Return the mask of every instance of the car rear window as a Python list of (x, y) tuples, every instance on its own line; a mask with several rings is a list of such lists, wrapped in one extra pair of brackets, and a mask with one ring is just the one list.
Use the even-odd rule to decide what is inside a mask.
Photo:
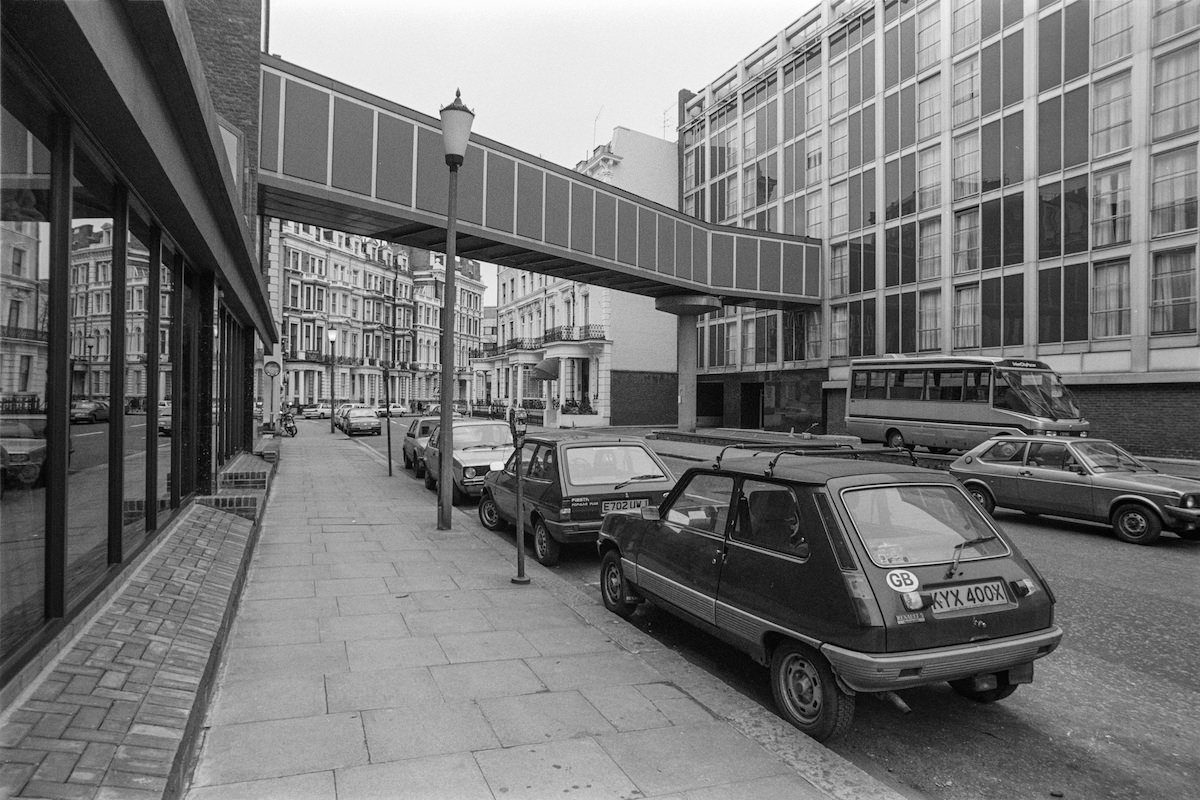
[(512, 438), (511, 430), (506, 423), (491, 425), (477, 425), (455, 426), (453, 430), (454, 444), (455, 449), (467, 449), (473, 447), (488, 447), (511, 444)]
[(664, 471), (644, 448), (636, 444), (616, 444), (610, 445), (570, 447), (565, 453), (565, 470), (568, 483), (577, 486), (615, 484), (639, 476), (663, 475)]
[(955, 559), (957, 545), (970, 541), (978, 541), (973, 546), (960, 548), (962, 561), (1008, 555), (1008, 545), (999, 537), (964, 493), (952, 485), (901, 484), (843, 490), (841, 497), (859, 537), (872, 561), (880, 567), (946, 562)]

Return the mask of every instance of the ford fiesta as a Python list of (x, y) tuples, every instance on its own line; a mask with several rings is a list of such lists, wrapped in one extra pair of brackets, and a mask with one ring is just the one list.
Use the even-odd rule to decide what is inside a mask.
[(857, 693), (891, 691), (946, 681), (960, 694), (980, 702), (998, 701), (1033, 679), (1033, 662), (1055, 650), (1063, 633), (1054, 622), (1054, 596), (1038, 572), (951, 476), (922, 468), (787, 453), (773, 457), (754, 456), (689, 470), (662, 504), (606, 515), (599, 537), (601, 594), (608, 610), (629, 617), (644, 598), (738, 647), (768, 668), (773, 695), (783, 718), (819, 741), (838, 736), (850, 728)]

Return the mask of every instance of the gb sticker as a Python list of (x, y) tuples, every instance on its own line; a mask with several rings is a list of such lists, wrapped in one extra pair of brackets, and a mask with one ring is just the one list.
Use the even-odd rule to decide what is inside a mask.
[(919, 580), (915, 574), (910, 571), (903, 569), (898, 569), (887, 572), (886, 576), (886, 580), (889, 587), (897, 592), (903, 593), (919, 591), (920, 585)]

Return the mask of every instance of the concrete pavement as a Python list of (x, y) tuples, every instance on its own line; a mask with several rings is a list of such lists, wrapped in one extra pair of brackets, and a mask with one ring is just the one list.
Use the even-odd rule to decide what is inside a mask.
[(378, 453), (322, 426), (301, 425), (301, 435), (284, 441), (244, 590), (202, 732), (203, 740), (186, 795), (189, 800), (252, 798), (468, 798), (516, 800), (569, 796), (579, 798), (898, 798), (888, 788), (604, 609), (599, 601), (528, 559), (529, 585), (516, 585), (514, 536), (484, 531), (471, 504), (455, 510), (452, 531), (436, 531), (436, 498), (397, 463), (392, 478)]

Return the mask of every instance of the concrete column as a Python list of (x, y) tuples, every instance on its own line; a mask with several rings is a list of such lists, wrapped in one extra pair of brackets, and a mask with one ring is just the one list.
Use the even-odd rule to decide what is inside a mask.
[(679, 317), (677, 329), (678, 429), (684, 432), (694, 432), (696, 428), (696, 386), (697, 364), (696, 337), (698, 316), (719, 309), (722, 304), (719, 298), (705, 295), (679, 295), (656, 298), (655, 305), (657, 310), (675, 314)]
[(685, 432), (694, 432), (696, 428), (696, 392), (697, 358), (696, 342), (697, 320), (696, 315), (679, 315), (677, 319), (677, 365), (678, 387), (678, 430)]

